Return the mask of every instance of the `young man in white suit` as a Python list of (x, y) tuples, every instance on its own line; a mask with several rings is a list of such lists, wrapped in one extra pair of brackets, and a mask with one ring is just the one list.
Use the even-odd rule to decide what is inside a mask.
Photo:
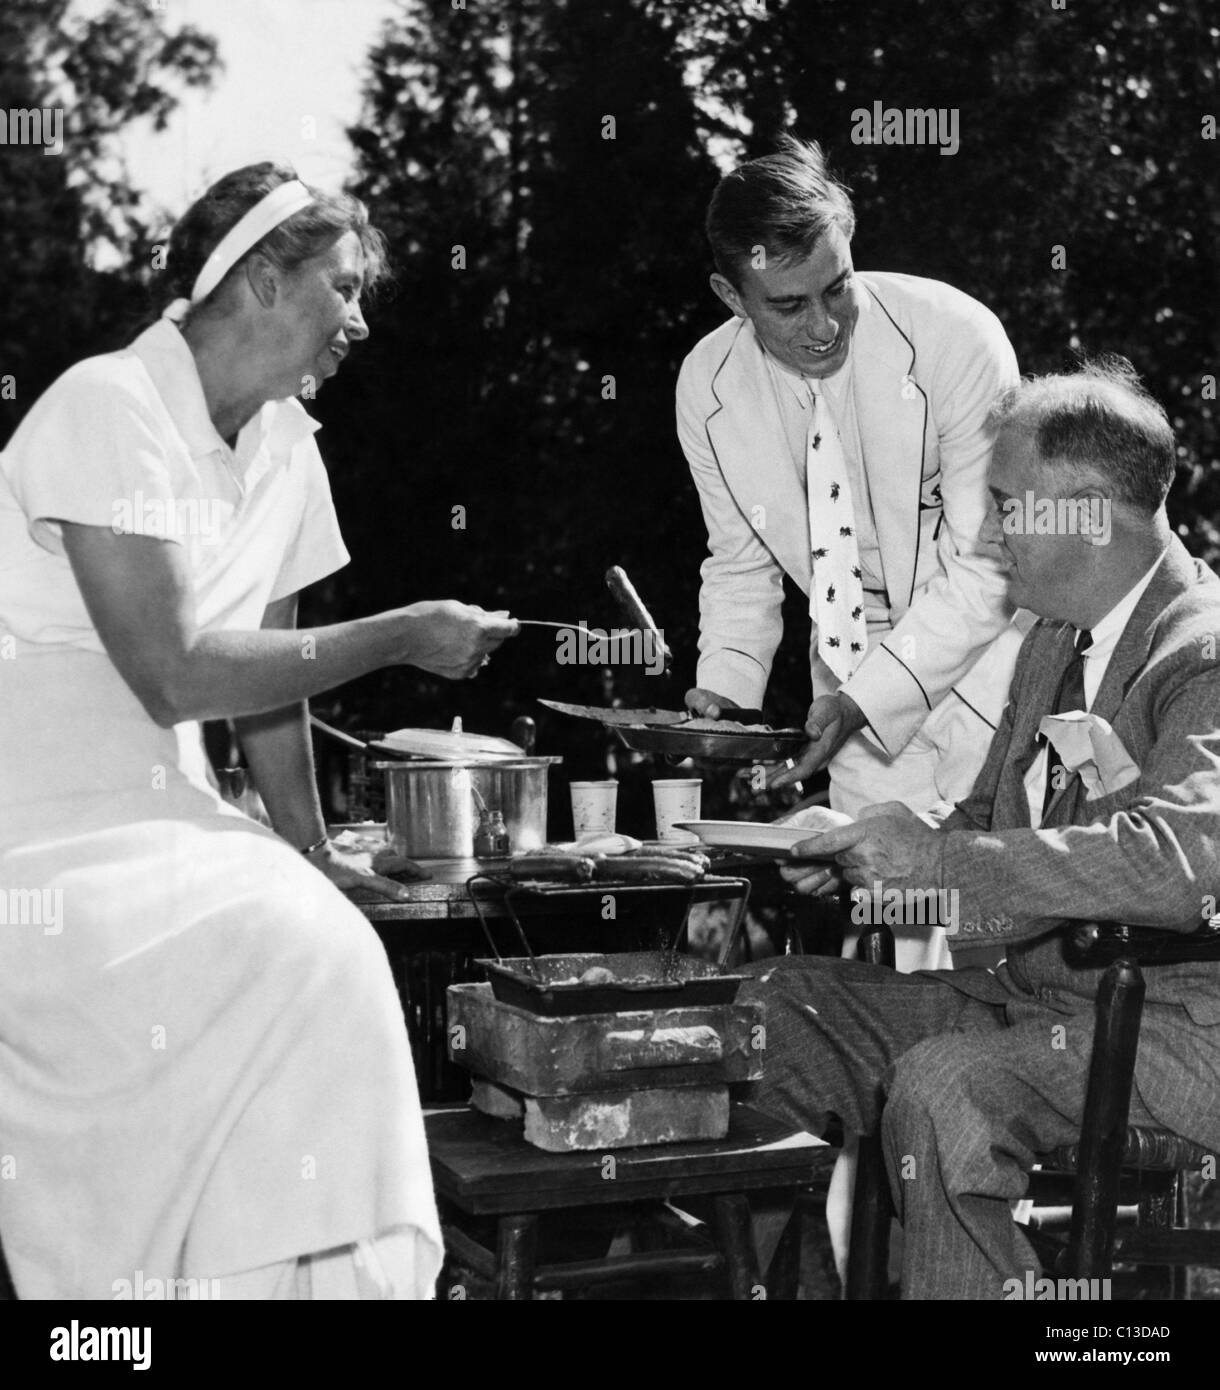
[[(854, 816), (869, 804), (898, 799), (921, 813), (961, 798), (973, 783), (1002, 710), (1021, 633), (1012, 626), (1006, 576), (977, 541), (989, 505), (985, 479), (992, 443), (986, 420), (996, 398), (1019, 380), (1015, 357), (999, 321), (983, 305), (946, 284), (904, 275), (854, 272), (850, 246), (855, 217), (846, 191), (828, 175), (819, 147), (785, 139), (778, 153), (746, 164), (722, 180), (710, 204), (707, 227), (717, 268), (710, 285), (734, 316), (699, 342), (683, 364), (677, 391), (678, 433), (703, 505), (711, 552), (702, 569), (700, 663), (688, 707), (711, 718), (761, 704), (780, 636), (784, 574), (809, 596), (812, 622), (810, 745), (797, 767), (774, 780), (792, 782), (829, 763), (832, 806)], [(942, 936), (899, 937), (900, 967), (925, 969), (946, 963)]]
[[(710, 286), (734, 316), (698, 343), (682, 366), (677, 389), (678, 433), (702, 502), (710, 553), (702, 568), (700, 655), (696, 685), (685, 701), (696, 714), (716, 718), (738, 707), (760, 707), (780, 637), (784, 575), (810, 597), (812, 702), (806, 727), (812, 741), (797, 765), (772, 783), (795, 782), (829, 763), (831, 806), (854, 817), (871, 804), (900, 801), (918, 814), (947, 810), (971, 788), (999, 723), (1022, 634), (1012, 619), (1006, 573), (978, 541), (990, 504), (986, 481), (993, 440), (987, 422), (994, 401), (1019, 378), (1015, 355), (999, 322), (983, 305), (946, 284), (904, 275), (854, 272), (850, 244), (856, 221), (847, 192), (827, 172), (820, 147), (785, 138), (776, 154), (747, 163), (721, 181), (711, 201), (706, 225), (716, 267)], [(946, 938), (939, 926), (895, 927), (897, 966), (904, 971), (950, 967)], [(844, 1270), (854, 1164), (846, 1151), (833, 1179), (826, 1212), (840, 1270)]]

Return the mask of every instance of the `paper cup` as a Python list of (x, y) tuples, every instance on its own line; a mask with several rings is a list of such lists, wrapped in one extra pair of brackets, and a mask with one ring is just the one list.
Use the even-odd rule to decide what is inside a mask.
[(615, 832), (618, 784), (615, 780), (571, 782), (570, 786), (574, 831), (576, 840), (590, 833), (611, 833)]
[(674, 843), (699, 843), (699, 837), (691, 832), (674, 828), (674, 822), (699, 820), (701, 811), (701, 779), (695, 778), (653, 780), (652, 785), (656, 817), (657, 837), (659, 841)]

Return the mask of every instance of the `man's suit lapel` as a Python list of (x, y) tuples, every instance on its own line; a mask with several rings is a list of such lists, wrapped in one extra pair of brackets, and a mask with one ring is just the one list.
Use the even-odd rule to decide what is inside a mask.
[(916, 348), (864, 277), (865, 292), (853, 343), (853, 385), (865, 470), (870, 481), (875, 524), (894, 621), (910, 606), (914, 593), (921, 533), (920, 514), (928, 406), (924, 392), (914, 379)]
[(710, 386), (718, 404), (706, 421), (707, 435), (728, 487), (741, 512), (782, 567), (806, 593), (810, 588), (812, 568), (806, 498), (774, 400), (773, 388), (762, 351), (748, 323), (742, 321)]
[(1093, 712), (1112, 723), (1130, 686), (1145, 666), (1154, 639), (1157, 620), (1171, 601), (1195, 582), (1194, 562), (1179, 541), (1174, 538), (1136, 607), (1115, 649), (1093, 707)]

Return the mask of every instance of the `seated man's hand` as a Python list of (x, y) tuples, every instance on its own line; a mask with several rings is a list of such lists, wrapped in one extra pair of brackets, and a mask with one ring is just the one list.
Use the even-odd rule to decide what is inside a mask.
[(782, 787), (809, 777), (828, 763), (851, 735), (863, 728), (867, 722), (861, 710), (852, 698), (843, 692), (819, 696), (810, 707), (805, 728), (811, 741), (793, 767), (781, 770), (768, 777), (768, 787)]
[(822, 897), (835, 890), (841, 880), (869, 889), (878, 881), (897, 887), (929, 888), (939, 886), (941, 845), (938, 832), (899, 802), (868, 806), (853, 825), (825, 832), (795, 845), (790, 852), (791, 859), (808, 861), (781, 866), (781, 875), (800, 892)]
[(740, 708), (735, 701), (704, 688), (693, 688), (686, 693), (685, 706), (698, 718), (719, 719), (724, 712)]

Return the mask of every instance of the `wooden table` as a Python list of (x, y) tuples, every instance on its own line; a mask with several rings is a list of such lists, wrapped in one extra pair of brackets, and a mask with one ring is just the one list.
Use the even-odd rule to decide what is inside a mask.
[[(747, 1192), (763, 1190), (803, 1193), (816, 1185), (824, 1189), (837, 1150), (743, 1105), (734, 1105), (727, 1139), (616, 1150), (611, 1152), (547, 1153), (525, 1142), (520, 1121), (496, 1120), (464, 1107), (435, 1111), (424, 1117), (435, 1186), (445, 1215), (444, 1232), (449, 1265), (465, 1267), (491, 1284), (496, 1299), (531, 1299), (535, 1292), (576, 1289), (639, 1276), (724, 1271), (734, 1299), (751, 1300), (764, 1296), (751, 1230)], [(716, 1248), (651, 1251), (544, 1265), (535, 1261), (540, 1222), (546, 1213), (710, 1196)], [(462, 1217), (495, 1219), (495, 1250), (471, 1235), (462, 1223)], [(771, 1291), (781, 1297), (795, 1297), (795, 1267), (785, 1288)], [(447, 1296), (460, 1298), (464, 1284), (451, 1284)]]
[[(371, 922), (406, 927), (409, 923), (463, 922), (478, 923), (478, 914), (466, 886), (474, 875), (502, 872), (503, 860), (447, 859), (422, 861), (431, 878), (403, 884), (407, 897), (399, 902), (356, 903)], [(782, 901), (815, 917), (826, 915), (829, 910), (820, 900), (793, 897), (779, 878), (773, 861), (743, 856), (726, 856), (716, 859), (709, 882), (694, 886), (694, 901), (708, 901), (724, 895), (723, 879), (740, 877), (750, 881), (752, 904), (773, 906)], [(605, 890), (626, 906), (646, 905), (652, 910), (662, 901), (679, 902), (692, 891), (688, 885), (629, 884), (608, 886)], [(556, 899), (539, 899), (527, 907), (530, 917), (571, 914), (571, 903)], [(503, 904), (490, 897), (483, 903), (485, 917), (505, 917)]]
[[(476, 875), (503, 873), (504, 860), (444, 859), (421, 862), (431, 875), (430, 879), (403, 884), (408, 896), (402, 902), (357, 904), (372, 922), (395, 922), (453, 920), (477, 921), (478, 914), (465, 885)], [(759, 860), (731, 859), (717, 865), (716, 872), (707, 882), (695, 885), (665, 884), (587, 885), (589, 892), (601, 891), (630, 900), (642, 901), (660, 895), (671, 898), (676, 894), (694, 894), (696, 900), (709, 901), (723, 894), (723, 880), (727, 877), (750, 877), (758, 871)], [(559, 914), (571, 909), (561, 901), (540, 900), (528, 908), (531, 915)], [(505, 916), (504, 906), (489, 895), (483, 903), (486, 916)]]

